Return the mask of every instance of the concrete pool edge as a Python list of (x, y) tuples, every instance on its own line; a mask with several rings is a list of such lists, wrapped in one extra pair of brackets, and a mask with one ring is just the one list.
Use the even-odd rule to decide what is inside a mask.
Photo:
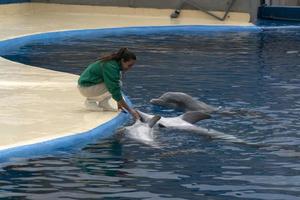
[(44, 155), (55, 152), (61, 150), (69, 151), (76, 148), (80, 148), (88, 144), (98, 140), (110, 137), (115, 130), (122, 125), (126, 123), (129, 119), (129, 114), (122, 112), (120, 112), (117, 116), (109, 121), (102, 124), (95, 128), (89, 131), (81, 133), (76, 133), (69, 135), (40, 141), (23, 145), (0, 150), (0, 162), (9, 161), (10, 158), (22, 158), (27, 157)]

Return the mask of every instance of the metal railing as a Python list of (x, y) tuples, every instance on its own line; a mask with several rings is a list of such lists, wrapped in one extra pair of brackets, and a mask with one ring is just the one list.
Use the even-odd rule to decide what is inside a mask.
[(177, 5), (175, 10), (171, 15), (170, 17), (172, 18), (176, 18), (179, 17), (181, 11), (184, 5), (187, 4), (209, 15), (221, 21), (224, 21), (227, 17), (234, 4), (236, 3), (236, 0), (229, 0), (227, 4), (228, 5), (226, 9), (225, 7), (225, 12), (223, 16), (224, 17), (220, 17), (210, 12), (205, 8), (199, 4), (200, 3), (195, 0), (181, 0), (179, 4)]

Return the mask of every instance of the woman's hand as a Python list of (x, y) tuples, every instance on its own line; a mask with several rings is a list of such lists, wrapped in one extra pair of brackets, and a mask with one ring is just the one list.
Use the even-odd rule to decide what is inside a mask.
[(138, 112), (135, 110), (129, 107), (125, 101), (123, 100), (122, 100), (118, 102), (118, 109), (126, 110), (132, 115), (135, 120), (140, 120), (140, 116)]
[(118, 102), (117, 101), (118, 110), (123, 110), (124, 111), (122, 103)]

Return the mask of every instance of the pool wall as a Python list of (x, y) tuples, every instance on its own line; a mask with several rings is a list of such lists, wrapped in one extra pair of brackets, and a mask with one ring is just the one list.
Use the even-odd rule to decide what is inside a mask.
[[(157, 0), (116, 0), (112, 1), (102, 0), (31, 0), (31, 2), (54, 3), (72, 4), (87, 5), (111, 6), (133, 7), (134, 8), (158, 8), (162, 9), (169, 8), (173, 9), (183, 0), (163, 0), (165, 1)], [(229, 0), (202, 0), (197, 2), (208, 10), (216, 10), (223, 11), (228, 5)], [(258, 5), (259, 0), (243, 1), (245, 0), (236, 0), (232, 8), (232, 11), (239, 12), (248, 12), (251, 5)], [(188, 4), (184, 5), (184, 9), (196, 9), (192, 6)]]
[[(157, 0), (129, 0), (131, 1), (123, 0), (116, 0), (112, 1), (102, 0), (67, 0), (69, 1), (63, 0), (32, 0), (31, 2), (53, 3), (70, 4), (89, 5), (110, 6), (140, 8), (148, 8), (171, 9), (175, 9), (182, 0), (163, 0), (165, 1)], [(249, 13), (251, 16), (251, 22), (256, 21), (257, 11), (260, 4), (260, 0), (252, 0), (248, 1), (242, 0), (236, 0), (231, 10), (233, 12), (238, 12)], [(196, 1), (200, 6), (209, 11), (225, 11), (229, 4), (231, 0), (202, 0), (200, 1)], [(195, 10), (195, 7), (187, 3), (185, 3), (182, 9)], [(193, 0), (189, 2), (193, 2)]]
[[(175, 9), (182, 0), (163, 0), (165, 1), (157, 0), (133, 0), (129, 1), (125, 0), (116, 0), (112, 1), (102, 0), (0, 0), (0, 4), (19, 3), (37, 3), (60, 4), (83, 5), (105, 6), (114, 7), (144, 8), (167, 9)], [(260, 0), (254, 0), (248, 1), (240, 0), (236, 0), (231, 10), (231, 12), (249, 13), (251, 17), (251, 22), (255, 22), (257, 17), (257, 11), (260, 4)], [(229, 1), (217, 0), (204, 0), (206, 1), (197, 2), (204, 10), (211, 11), (219, 11), (224, 12), (228, 6)], [(183, 4), (183, 9), (188, 10), (198, 10), (194, 7), (187, 3)]]

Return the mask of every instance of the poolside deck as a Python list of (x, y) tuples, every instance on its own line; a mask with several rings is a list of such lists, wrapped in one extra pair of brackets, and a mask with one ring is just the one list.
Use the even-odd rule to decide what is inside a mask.
[[(0, 105), (0, 135), (1, 139), (0, 144), (0, 150), (46, 141), (68, 135), (76, 134), (90, 130), (116, 117), (119, 114), (115, 112), (93, 112), (85, 110), (83, 104), (84, 98), (80, 96), (77, 90), (76, 85), (78, 77), (75, 75), (43, 69), (9, 61), (0, 57), (0, 92), (1, 96)], [(172, 10), (123, 8), (109, 7), (87, 6), (52, 4), (28, 3), (14, 4), (0, 5), (0, 41), (7, 39), (44, 32), (83, 29), (136, 26), (194, 25), (226, 25), (249, 26), (249, 15), (244, 13), (230, 13), (229, 18), (223, 22), (217, 20), (205, 14), (198, 11), (183, 11), (180, 19), (170, 19), (169, 16)]]

